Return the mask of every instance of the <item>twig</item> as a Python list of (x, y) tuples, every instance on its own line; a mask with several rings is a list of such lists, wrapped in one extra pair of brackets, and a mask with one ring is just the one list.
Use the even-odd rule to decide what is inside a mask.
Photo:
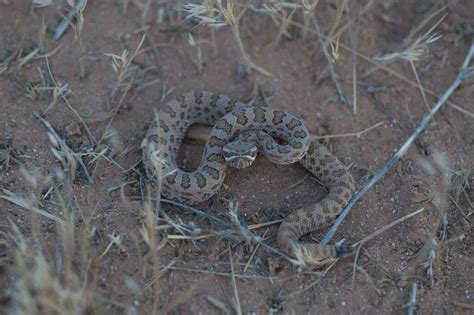
[[(200, 273), (213, 275), (218, 276), (227, 276), (225, 277), (232, 276), (232, 273), (214, 271), (197, 269), (193, 268), (180, 267), (176, 266), (171, 266), (166, 269), (183, 271)], [(279, 279), (280, 278), (269, 276), (252, 275), (242, 274), (238, 274), (234, 273), (233, 277), (238, 278), (243, 278), (255, 280), (261, 280), (274, 281)]]
[(453, 203), (456, 207), (461, 213), (463, 217), (467, 220), (469, 216), (470, 215), (466, 215), (462, 209), (453, 197), (449, 194), (448, 195), (448, 196)]
[(365, 237), (361, 240), (353, 244), (352, 245), (353, 248), (357, 247), (353, 264), (352, 277), (352, 288), (354, 288), (355, 278), (356, 269), (359, 267), (357, 263), (362, 245), (371, 239), (382, 233), (387, 230), (400, 223), (415, 215), (416, 215), (424, 211), (424, 208), (420, 208), (420, 209), (402, 217), (394, 221), (388, 225)]
[[(216, 237), (219, 235), (213, 234), (206, 234), (195, 236), (179, 235), (171, 234), (170, 234), (166, 236), (169, 239), (190, 240), (194, 239), (195, 240), (199, 240), (208, 238), (212, 237)], [(281, 220), (276, 220), (262, 223), (258, 224), (249, 225), (247, 228), (250, 230), (256, 229), (267, 226), (277, 224), (283, 222), (283, 219), (279, 219)], [(262, 239), (265, 237), (266, 233), (265, 231), (265, 233), (262, 237)], [(228, 225), (230, 223), (224, 222)]]
[(337, 263), (339, 259), (336, 259), (321, 273), (318, 275), (317, 279), (309, 284), (303, 288), (297, 291), (291, 293), (284, 296), (285, 299), (290, 299), (296, 296), (309, 290), (318, 284), (323, 278), (328, 271)]
[(248, 226), (249, 231), (250, 230), (257, 229), (263, 227), (280, 223), (284, 220), (282, 219), (278, 220), (275, 220), (267, 222), (265, 222), (257, 224), (252, 224)]
[(357, 73), (357, 57), (355, 53), (357, 46), (357, 34), (359, 30), (359, 26), (358, 17), (354, 18), (354, 21), (351, 21), (351, 16), (349, 8), (347, 11), (348, 21), (347, 25), (355, 24), (354, 29), (349, 31), (349, 36), (351, 45), (353, 49), (351, 53), (352, 57), (352, 61), (353, 85), (352, 89), (353, 95), (352, 99), (353, 105), (353, 113), (356, 114), (357, 112), (357, 82), (358, 78)]
[(417, 285), (416, 282), (413, 282), (411, 286), (410, 302), (408, 304), (408, 309), (407, 314), (409, 315), (413, 315), (414, 313), (414, 308), (416, 304), (417, 289)]
[(380, 234), (396, 225), (406, 220), (411, 217), (420, 213), (424, 211), (424, 208), (420, 208), (420, 209), (402, 217), (394, 221), (388, 225), (378, 230), (370, 235), (365, 237), (361, 240), (353, 244), (352, 247), (356, 247), (359, 245), (363, 245), (364, 243)]
[(370, 285), (372, 285), (372, 286), (377, 293), (377, 294), (381, 295), (382, 293), (382, 291), (378, 288), (374, 282), (373, 278), (372, 278), (364, 268), (358, 265), (355, 265), (356, 269), (365, 276)]
[(320, 136), (313, 136), (314, 139), (326, 139), (344, 137), (348, 137), (352, 136), (359, 137), (364, 134), (384, 124), (384, 121), (380, 121), (380, 122), (361, 131), (349, 133), (341, 134), (328, 135)]
[(312, 19), (314, 27), (324, 54), (327, 60), (329, 69), (331, 75), (331, 79), (336, 88), (339, 98), (344, 105), (350, 110), (351, 110), (351, 106), (347, 98), (344, 93), (335, 73), (334, 68), (332, 61), (322, 37), (319, 26), (317, 22), (315, 17), (313, 15)]
[[(258, 249), (260, 245), (260, 243), (257, 243), (257, 244), (244, 268), (243, 272), (245, 273), (250, 265), (250, 264)], [(262, 241), (264, 239), (266, 235), (269, 230), (268, 228), (267, 228), (262, 237)]]
[[(212, 126), (204, 125), (198, 125), (198, 124), (190, 127), (189, 131), (186, 135), (184, 139), (194, 141), (201, 144), (205, 144), (208, 135), (212, 129)], [(374, 129), (379, 127), (385, 123), (384, 121), (381, 121), (371, 126), (359, 131), (340, 134), (327, 135), (319, 136), (313, 136), (313, 139), (326, 139), (344, 137), (353, 137), (351, 136), (359, 137), (368, 132)]]
[(356, 272), (356, 268), (360, 252), (360, 251), (362, 247), (362, 242), (357, 248), (353, 264), (352, 275), (352, 289), (354, 289), (355, 279)]
[(53, 32), (53, 38), (54, 40), (58, 40), (64, 33), (69, 25), (75, 17), (79, 11), (86, 7), (86, 3), (87, 5), (87, 0), (78, 0), (74, 6), (68, 13), (66, 17), (62, 19)]
[(161, 198), (159, 203), (163, 203), (172, 205), (194, 213), (200, 216), (206, 217), (208, 219), (212, 221), (214, 221), (225, 226), (229, 226), (230, 224), (229, 223), (218, 218), (201, 210), (198, 209), (179, 202), (163, 198)]
[(468, 51), (457, 77), (445, 92), (441, 96), (429, 112), (424, 117), (413, 133), (397, 151), (388, 161), (380, 171), (363, 187), (354, 195), (324, 238), (321, 242), (321, 244), (326, 244), (334, 235), (338, 227), (342, 222), (356, 202), (373, 186), (384, 176), (387, 172), (405, 153), (416, 138), (424, 129), (430, 120), (434, 115), (448, 99), (451, 95), (461, 84), (469, 73), (467, 70), (474, 52), (474, 38)]
[[(216, 236), (215, 234), (207, 234), (194, 236), (182, 235), (176, 234), (172, 234), (170, 235), (166, 235), (166, 238), (169, 240), (200, 240), (213, 237), (217, 237)], [(170, 225), (169, 227), (171, 227)]]
[(409, 62), (414, 73), (416, 80), (416, 81), (418, 84), (419, 89), (425, 105), (429, 111), (429, 108), (430, 110), (426, 96), (424, 87), (422, 85), (420, 80), (414, 63), (413, 60), (409, 60)]

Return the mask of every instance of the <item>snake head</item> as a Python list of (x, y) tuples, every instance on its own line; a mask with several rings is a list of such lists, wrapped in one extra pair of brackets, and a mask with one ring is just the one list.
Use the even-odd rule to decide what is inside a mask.
[(228, 165), (235, 168), (244, 168), (248, 167), (252, 164), (255, 159), (257, 155), (257, 148), (253, 143), (246, 142), (239, 140), (227, 143), (223, 148), (223, 155), (227, 164)]

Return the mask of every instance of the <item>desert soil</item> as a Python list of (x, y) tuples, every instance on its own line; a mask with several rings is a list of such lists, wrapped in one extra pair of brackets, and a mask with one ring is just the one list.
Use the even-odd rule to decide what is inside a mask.
[[(425, 210), (363, 243), (356, 262), (353, 256), (340, 259), (333, 266), (299, 272), (282, 256), (255, 242), (246, 242), (242, 234), (183, 209), (162, 203), (154, 232), (146, 234), (147, 182), (141, 162), (141, 143), (155, 112), (168, 100), (190, 90), (208, 90), (229, 95), (236, 99), (286, 110), (305, 120), (308, 126), (349, 167), (360, 189), (408, 138), (438, 98), (427, 92), (423, 98), (414, 71), (424, 89), (442, 95), (457, 75), (474, 34), (472, 1), (320, 1), (314, 12), (323, 34), (332, 36), (329, 48), (339, 82), (350, 104), (341, 103), (327, 67), (327, 62), (311, 22), (305, 35), (301, 9), (283, 8), (293, 24), (283, 25), (275, 15), (248, 9), (239, 20), (240, 37), (249, 59), (270, 75), (248, 68), (229, 25), (212, 29), (184, 16), (174, 1), (89, 1), (83, 13), (82, 26), (75, 22), (58, 41), (53, 40), (51, 31), (69, 7), (60, 1), (44, 8), (33, 8), (31, 2), (2, 0), (0, 4), (0, 188), (0, 311), (4, 313), (62, 312), (147, 314), (154, 311), (173, 313), (290, 313), (344, 314), (407, 313), (412, 283), (418, 286), (414, 313), (437, 314), (474, 312), (473, 236), (474, 92), (472, 77), (464, 82), (443, 106), (400, 160), (353, 207), (331, 242), (344, 238), (352, 244), (420, 208)], [(298, 207), (318, 202), (327, 192), (298, 165), (278, 166), (260, 156), (250, 169), (228, 171), (223, 188), (213, 199), (195, 207), (230, 223), (229, 208), (236, 210), (243, 225), (263, 225), (251, 230), (268, 246), (276, 249), (277, 224), (263, 224), (279, 220)], [(83, 161), (94, 183), (90, 183), (82, 167), (55, 157), (46, 127), (33, 113), (38, 113), (54, 128), (76, 157)], [(375, 58), (406, 50), (434, 25), (432, 32), (443, 36), (436, 41), (420, 44), (421, 54), (417, 60), (397, 56), (385, 62)], [(182, 149), (182, 159), (188, 169), (199, 164), (202, 145), (187, 142)], [(126, 49), (131, 64), (114, 72), (112, 53), (119, 58)], [(67, 222), (62, 224), (30, 210), (37, 207)], [(11, 202), (9, 192), (30, 202), (23, 207)], [(306, 237), (316, 242), (324, 236), (327, 229)], [(443, 214), (448, 219), (445, 231), (439, 221)], [(254, 1), (254, 8), (261, 8), (262, 1)], [(246, 2), (235, 2), (239, 11)], [(194, 45), (188, 40), (191, 31)]]

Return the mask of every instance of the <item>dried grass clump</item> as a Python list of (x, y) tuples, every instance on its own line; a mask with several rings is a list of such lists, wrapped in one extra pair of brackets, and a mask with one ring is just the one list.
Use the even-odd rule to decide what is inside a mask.
[(79, 278), (77, 274), (70, 269), (63, 268), (60, 257), (56, 265), (52, 264), (46, 257), (42, 250), (40, 244), (26, 238), (14, 223), (10, 221), (11, 231), (5, 234), (7, 237), (6, 242), (10, 248), (13, 258), (12, 268), (11, 271), (16, 275), (10, 288), (11, 306), (9, 310), (9, 314), (83, 314), (88, 308), (90, 304), (90, 299), (86, 290)]

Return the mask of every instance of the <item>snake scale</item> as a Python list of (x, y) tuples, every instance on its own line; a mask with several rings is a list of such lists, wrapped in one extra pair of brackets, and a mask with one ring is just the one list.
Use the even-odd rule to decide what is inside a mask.
[[(287, 254), (296, 258), (293, 263), (303, 265), (319, 265), (327, 263), (347, 252), (346, 245), (327, 245), (300, 242), (299, 238), (305, 234), (323, 228), (338, 215), (353, 194), (354, 186), (352, 177), (343, 164), (321, 144), (311, 138), (306, 126), (301, 120), (286, 112), (268, 107), (252, 107), (223, 95), (207, 92), (189, 92), (170, 101), (161, 108), (151, 125), (142, 144), (143, 150), (143, 161), (147, 174), (151, 178), (161, 178), (161, 190), (163, 196), (175, 199), (191, 205), (205, 201), (217, 193), (223, 183), (227, 166), (240, 168), (250, 166), (259, 151), (274, 163), (285, 164), (298, 162), (330, 190), (328, 195), (316, 204), (303, 207), (291, 213), (283, 222), (279, 228), (277, 239), (280, 248)], [(196, 122), (213, 126), (208, 137), (201, 162), (196, 170), (189, 172), (180, 169), (176, 160), (181, 143), (188, 128)]]

